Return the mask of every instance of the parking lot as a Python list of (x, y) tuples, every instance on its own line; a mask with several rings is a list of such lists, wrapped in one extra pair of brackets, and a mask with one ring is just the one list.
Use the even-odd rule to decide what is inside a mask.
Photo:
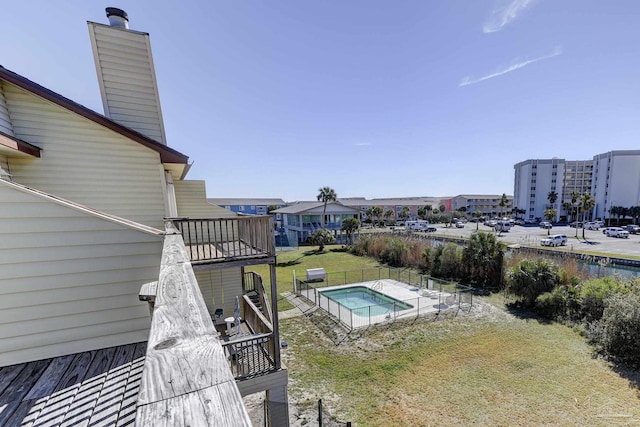
[[(601, 230), (584, 230), (585, 239), (582, 238), (583, 228), (577, 229), (577, 239), (576, 236), (576, 229), (568, 226), (554, 226), (549, 230), (543, 229), (536, 226), (525, 226), (515, 225), (507, 232), (496, 233), (497, 237), (508, 245), (518, 244), (522, 246), (541, 247), (540, 239), (547, 236), (547, 230), (550, 235), (557, 234), (564, 234), (569, 238), (566, 246), (557, 247), (557, 251), (596, 252), (600, 254), (609, 254), (614, 257), (628, 255), (640, 256), (640, 235), (631, 235), (626, 239), (605, 236)], [(429, 234), (468, 238), (476, 231), (476, 223), (465, 223), (463, 228), (447, 227), (443, 224), (436, 224), (437, 231)], [(495, 232), (493, 228), (478, 223), (478, 231)]]

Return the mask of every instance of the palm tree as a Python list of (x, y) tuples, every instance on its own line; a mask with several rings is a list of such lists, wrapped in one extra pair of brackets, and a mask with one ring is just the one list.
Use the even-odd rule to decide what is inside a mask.
[(463, 252), (463, 261), (466, 271), (467, 280), (483, 288), (495, 288), (499, 286), (502, 280), (502, 266), (505, 247), (492, 233), (479, 232), (473, 234), (467, 244)]
[(406, 221), (410, 216), (410, 209), (406, 206), (404, 206), (399, 213), (398, 216), (402, 221)]
[[(556, 202), (558, 198), (558, 193), (555, 191), (553, 190), (548, 193), (547, 198), (550, 204), (551, 204), (551, 208), (555, 208), (555, 202)], [(556, 209), (556, 213), (557, 215), (557, 211)], [(551, 221), (553, 220), (548, 220)]]
[(503, 193), (500, 200), (499, 205), (501, 209), (500, 213), (500, 217), (502, 218), (504, 209), (505, 208), (509, 206), (509, 201), (505, 193)]
[(394, 215), (394, 211), (391, 209), (387, 209), (384, 213), (384, 217), (386, 222), (388, 222), (390, 218)]
[[(580, 193), (579, 192), (575, 190), (571, 192), (571, 202), (574, 212), (576, 221), (577, 220), (579, 219), (578, 210), (579, 206), (578, 201), (580, 197)], [(576, 233), (575, 237), (578, 237), (578, 228), (576, 223)]]
[[(383, 211), (382, 207), (378, 206), (374, 206), (369, 209), (371, 209), (371, 213), (372, 219), (373, 220), (377, 219), (379, 224), (379, 220), (383, 213)], [(375, 226), (375, 221), (374, 224)]]
[(476, 222), (476, 230), (477, 232), (479, 228), (480, 218), (481, 216), (482, 218), (482, 212), (478, 210), (476, 210), (473, 214), (473, 216), (477, 219)]
[(620, 206), (611, 206), (609, 212), (610, 216), (616, 216), (617, 218), (617, 225), (619, 225), (620, 214), (621, 216), (622, 212), (622, 209), (624, 209)]
[(336, 192), (331, 187), (326, 186), (319, 189), (319, 193), (317, 196), (317, 201), (322, 201), (324, 205), (323, 208), (323, 212), (321, 220), (321, 224), (322, 228), (325, 228), (325, 216), (327, 204), (330, 201), (337, 201), (337, 196)]
[(640, 206), (633, 206), (629, 208), (629, 214), (633, 219), (633, 224), (637, 224), (638, 223), (638, 219), (640, 216)]
[(352, 218), (346, 218), (342, 223), (342, 229), (347, 235), (348, 240), (351, 245), (353, 245), (353, 235), (355, 231), (357, 231), (361, 224), (357, 218), (350, 217)]
[(595, 205), (595, 199), (589, 193), (585, 192), (580, 199), (580, 205), (583, 212), (583, 225), (582, 230), (583, 228), (582, 235), (583, 239), (585, 239), (585, 234), (584, 221), (588, 213), (592, 210)]
[[(571, 211), (573, 207), (573, 206), (570, 201), (565, 201), (562, 205), (563, 209), (567, 212), (567, 216), (569, 217), (572, 215)], [(569, 222), (570, 222), (568, 219), (566, 220)]]
[[(556, 217), (557, 213), (556, 209), (552, 208), (551, 208), (544, 211), (544, 217), (550, 222)], [(550, 228), (547, 228), (547, 232), (549, 236), (550, 234)]]

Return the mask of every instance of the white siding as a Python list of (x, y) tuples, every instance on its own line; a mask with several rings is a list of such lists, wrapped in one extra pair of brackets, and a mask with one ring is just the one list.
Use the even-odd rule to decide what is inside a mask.
[(41, 148), (41, 158), (16, 158), (11, 160), (11, 172), (15, 181), (96, 209), (151, 226), (163, 229), (165, 210), (163, 191), (163, 173), (158, 153), (78, 115), (9, 84), (4, 84), (5, 95), (12, 119), (16, 136)]
[(149, 326), (149, 318), (147, 305), (138, 301), (138, 294), (141, 284), (158, 279), (162, 247), (162, 236), (143, 232), (71, 207), (62, 205), (42, 196), (19, 190), (0, 182), (0, 343), (0, 366), (146, 340)]
[(214, 323), (224, 323), (223, 318), (233, 316), (235, 301), (235, 296), (242, 296), (242, 277), (241, 268), (235, 267), (233, 268), (219, 269), (195, 272), (198, 283), (209, 312), (213, 314), (217, 308), (221, 308), (225, 311), (222, 319), (214, 319)]
[(119, 123), (135, 130), (156, 141), (166, 144), (165, 134), (160, 103), (148, 34), (89, 22), (89, 29), (103, 101), (106, 116)]
[(4, 133), (12, 136), (14, 135), (12, 126), (4, 95), (3, 83), (0, 80), (0, 132), (4, 132)]
[(205, 181), (193, 180), (182, 180), (180, 181), (174, 181), (174, 185), (179, 216), (183, 216), (195, 218), (233, 218), (238, 216), (234, 213), (215, 205), (211, 204), (206, 201), (206, 194)]
[(10, 172), (10, 170), (7, 157), (3, 155), (0, 155), (0, 168), (7, 172)]

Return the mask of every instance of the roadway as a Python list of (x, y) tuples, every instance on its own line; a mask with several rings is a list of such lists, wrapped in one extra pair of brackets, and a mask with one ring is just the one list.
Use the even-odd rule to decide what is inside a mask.
[[(621, 239), (604, 235), (602, 230), (584, 230), (585, 239), (582, 238), (583, 229), (577, 229), (578, 238), (576, 235), (576, 229), (568, 226), (560, 226), (554, 225), (549, 234), (565, 234), (568, 238), (567, 246), (562, 246), (554, 249), (571, 252), (582, 252), (623, 258), (629, 255), (640, 257), (640, 235), (630, 235), (628, 239)], [(525, 226), (515, 225), (507, 232), (496, 233), (493, 229), (483, 224), (478, 224), (478, 230), (495, 233), (499, 240), (508, 245), (517, 245), (533, 247), (546, 248), (540, 245), (540, 239), (547, 236), (547, 230), (534, 226)], [(463, 228), (447, 227), (443, 224), (436, 224), (437, 232), (429, 234), (468, 239), (476, 230), (476, 223), (465, 223)], [(420, 234), (427, 234), (423, 232), (416, 232)]]

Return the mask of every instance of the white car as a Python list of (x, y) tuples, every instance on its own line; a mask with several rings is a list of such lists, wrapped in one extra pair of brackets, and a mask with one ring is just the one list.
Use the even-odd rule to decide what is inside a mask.
[(601, 226), (599, 222), (587, 222), (584, 224), (584, 228), (590, 230), (599, 230)]
[(562, 246), (566, 245), (568, 240), (566, 235), (558, 234), (559, 235), (555, 235), (549, 236), (540, 240), (540, 244), (543, 246), (549, 246), (553, 247)]
[(607, 237), (628, 238), (629, 238), (629, 232), (619, 227), (609, 227), (606, 231), (605, 233)]

